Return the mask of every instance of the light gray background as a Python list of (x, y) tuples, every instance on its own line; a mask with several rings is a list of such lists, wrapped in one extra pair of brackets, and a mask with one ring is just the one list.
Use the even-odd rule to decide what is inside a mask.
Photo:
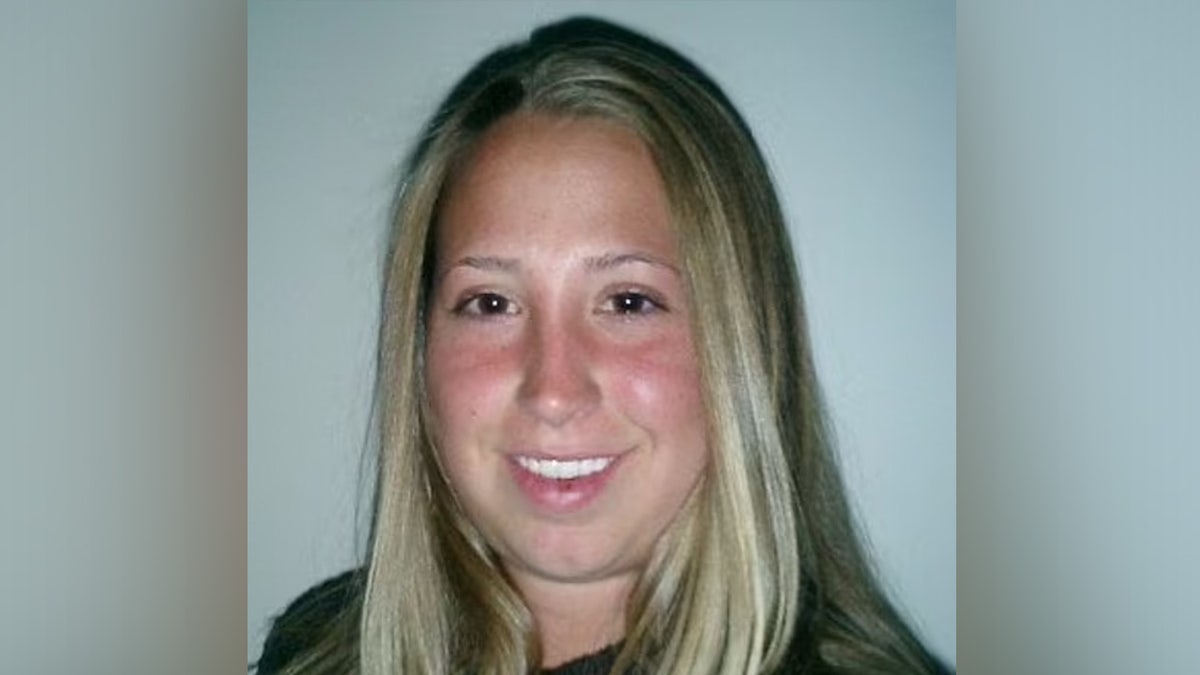
[(954, 6), (950, 3), (821, 2), (817, 3), (519, 2), (455, 3), (250, 3), (248, 11), (248, 565), (247, 572), (248, 660), (258, 656), (268, 618), (309, 585), (354, 563), (359, 461), (367, 420), (379, 274), (386, 211), (399, 163), (419, 127), (452, 83), (484, 53), (548, 20), (582, 12), (606, 17), (654, 35), (689, 55), (718, 81), (743, 112), (769, 158), (797, 246), (820, 374), (830, 403), (848, 482), (888, 586), (936, 652), (956, 662), (955, 303), (955, 113)]

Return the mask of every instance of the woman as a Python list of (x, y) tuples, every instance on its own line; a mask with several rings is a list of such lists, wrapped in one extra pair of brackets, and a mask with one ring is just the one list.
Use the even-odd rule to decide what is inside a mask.
[(276, 622), (259, 663), (259, 672), (465, 673), (588, 672), (704, 673), (929, 672), (937, 668), (877, 586), (854, 530), (825, 430), (790, 243), (768, 172), (748, 128), (717, 86), (685, 59), (658, 43), (602, 21), (576, 19), (541, 28), (527, 42), (499, 50), (471, 69), (434, 115), (411, 159), (397, 200), (384, 295), (378, 394), (381, 448), (368, 560), (364, 567), (302, 595)]

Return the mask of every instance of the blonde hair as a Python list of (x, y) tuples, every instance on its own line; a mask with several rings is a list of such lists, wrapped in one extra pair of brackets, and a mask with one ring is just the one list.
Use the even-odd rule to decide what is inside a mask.
[(635, 131), (652, 152), (666, 188), (693, 310), (693, 330), (706, 402), (711, 461), (701, 482), (660, 542), (629, 604), (626, 635), (614, 669), (670, 674), (790, 672), (926, 672), (931, 666), (923, 649), (881, 592), (862, 552), (831, 448), (811, 356), (793, 253), (768, 169), (745, 123), (715, 84), (685, 58), (656, 42), (600, 20), (576, 19), (541, 28), (527, 41), (489, 55), (463, 78), (432, 118), (411, 158), (397, 198), (387, 266), (379, 354), (378, 412), (380, 447), (365, 589), (345, 620), (361, 622), (310, 654), (309, 665), (357, 670), (367, 675), (398, 673), (527, 673), (538, 669), (540, 652), (534, 619), (477, 530), (460, 511), (439, 468), (428, 424), (423, 365), (426, 302), (430, 287), (439, 198), (478, 139), (498, 119), (518, 111), (605, 118)]

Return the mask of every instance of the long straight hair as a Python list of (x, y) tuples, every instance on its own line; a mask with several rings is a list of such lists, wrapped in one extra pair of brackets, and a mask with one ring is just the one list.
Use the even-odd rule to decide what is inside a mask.
[(666, 190), (693, 312), (693, 332), (706, 407), (711, 460), (696, 489), (659, 542), (627, 606), (626, 633), (614, 670), (681, 675), (786, 672), (929, 672), (933, 664), (874, 579), (847, 504), (815, 376), (795, 259), (769, 172), (748, 127), (717, 85), (685, 57), (650, 39), (598, 19), (572, 19), (539, 29), (525, 42), (500, 49), (483, 59), (456, 85), (424, 130), (407, 164), (393, 210), (380, 329), (377, 398), (379, 452), (365, 585), (343, 628), (311, 654), (307, 664), (377, 675), (400, 673), (524, 674), (537, 670), (541, 652), (533, 616), (482, 537), (457, 505), (439, 465), (429, 425), (423, 356), (440, 198), (481, 136), (500, 118), (520, 112), (605, 119), (635, 132), (651, 151)]

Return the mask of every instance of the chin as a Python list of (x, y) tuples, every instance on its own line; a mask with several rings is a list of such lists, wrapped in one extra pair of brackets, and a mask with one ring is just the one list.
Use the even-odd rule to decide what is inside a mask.
[(550, 581), (565, 583), (582, 583), (600, 581), (610, 577), (625, 576), (636, 572), (637, 566), (623, 560), (620, 550), (614, 547), (597, 547), (595, 542), (577, 542), (557, 541), (551, 546), (544, 545), (508, 556), (502, 556), (510, 573), (519, 571)]

